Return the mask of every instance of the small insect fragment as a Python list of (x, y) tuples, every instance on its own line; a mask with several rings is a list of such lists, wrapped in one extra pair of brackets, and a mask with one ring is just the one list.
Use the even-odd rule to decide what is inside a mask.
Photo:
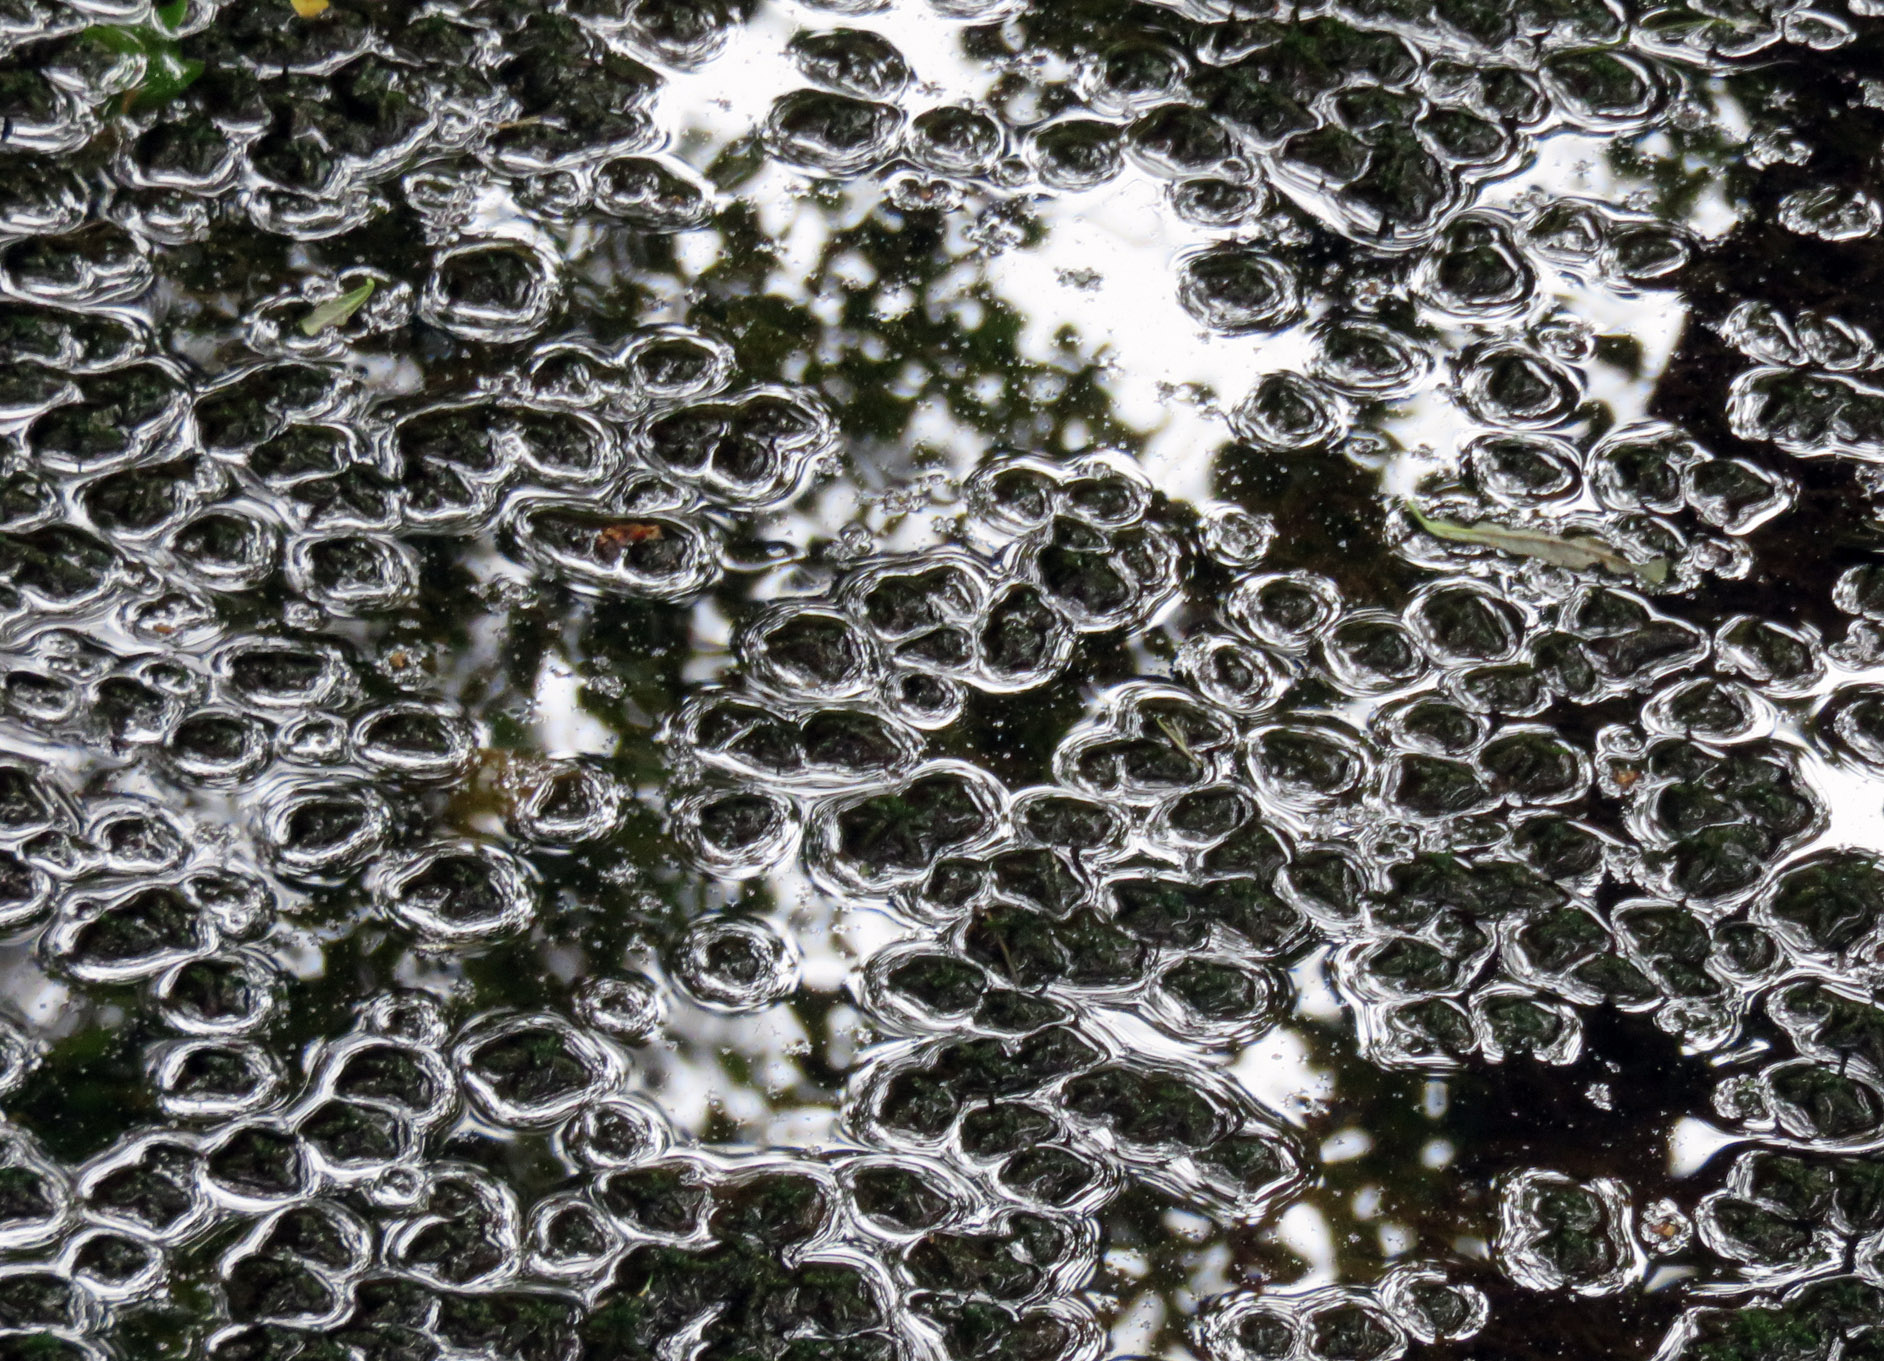
[(1198, 758), (1186, 740), (1180, 728), (1165, 716), (1161, 715), (1153, 715), (1155, 722), (1169, 740), (1183, 755), (1189, 761), (1196, 763)]
[(316, 307), (299, 323), (303, 334), (312, 337), (331, 326), (343, 324), (355, 314), (370, 298), (376, 286), (374, 280), (370, 280)]
[(647, 542), (659, 542), (663, 537), (662, 527), (658, 523), (644, 522), (621, 522), (606, 526), (597, 532), (597, 548), (612, 548), (617, 554), (627, 546)]
[(1600, 567), (1614, 574), (1635, 576), (1649, 585), (1663, 585), (1669, 574), (1669, 562), (1661, 557), (1637, 564), (1603, 541), (1587, 535), (1558, 535), (1545, 532), (1515, 529), (1488, 522), (1466, 524), (1429, 517), (1409, 501), (1405, 508), (1423, 531), (1442, 540), (1471, 544), (1521, 556), (1533, 557), (1556, 566), (1575, 570)]
[(289, 0), (294, 11), (301, 19), (313, 19), (326, 12), (330, 7), (329, 0)]

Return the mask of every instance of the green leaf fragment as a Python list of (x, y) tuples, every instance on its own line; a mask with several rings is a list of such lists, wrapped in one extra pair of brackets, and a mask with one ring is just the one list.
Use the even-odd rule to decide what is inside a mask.
[(84, 33), (87, 39), (115, 53), (122, 55), (144, 55), (147, 50), (147, 45), (154, 37), (149, 30), (129, 27), (100, 25), (87, 28)]
[(376, 286), (374, 280), (369, 280), (359, 286), (315, 307), (300, 323), (300, 328), (305, 335), (312, 337), (331, 326), (340, 325), (349, 320), (370, 297)]
[(191, 85), (202, 73), (203, 65), (200, 61), (182, 57), (172, 52), (161, 52), (152, 56), (146, 69), (145, 78), (135, 95), (138, 99), (161, 103), (173, 98)]
[(135, 105), (153, 105), (169, 101), (196, 81), (205, 69), (200, 60), (183, 56), (174, 32), (187, 18), (187, 0), (176, 0), (153, 8), (156, 25), (94, 25), (84, 30), (87, 39), (118, 55), (143, 56), (146, 61), (142, 82), (123, 97), (125, 111)]
[(1578, 570), (1599, 567), (1614, 574), (1633, 576), (1651, 585), (1661, 585), (1668, 579), (1670, 565), (1667, 559), (1655, 558), (1638, 564), (1604, 541), (1587, 535), (1559, 535), (1541, 531), (1515, 529), (1488, 522), (1466, 524), (1429, 517), (1409, 502), (1406, 509), (1422, 530), (1439, 539), (1485, 547), (1519, 556), (1531, 557), (1563, 568)]

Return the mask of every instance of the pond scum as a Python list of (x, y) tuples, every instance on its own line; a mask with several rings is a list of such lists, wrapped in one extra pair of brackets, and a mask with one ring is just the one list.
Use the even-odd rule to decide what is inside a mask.
[(0, 1361), (1394, 1361), (1403, 1358), (1879, 1361), (1884, 1339), (1884, 34), (1879, 0), (1329, 0), (170, 0), (0, 0)]

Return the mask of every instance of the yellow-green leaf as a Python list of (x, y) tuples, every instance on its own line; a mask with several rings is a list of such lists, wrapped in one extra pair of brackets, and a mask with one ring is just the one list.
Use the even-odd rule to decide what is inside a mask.
[(305, 335), (312, 337), (331, 326), (344, 324), (365, 304), (375, 290), (375, 281), (369, 280), (359, 286), (315, 307), (300, 323), (300, 328)]
[(1406, 509), (1422, 530), (1440, 539), (1485, 547), (1514, 555), (1532, 557), (1556, 566), (1577, 570), (1599, 567), (1618, 575), (1631, 575), (1651, 585), (1660, 585), (1668, 578), (1669, 562), (1661, 557), (1637, 564), (1614, 547), (1590, 535), (1556, 535), (1542, 531), (1516, 529), (1487, 522), (1467, 524), (1429, 517), (1409, 502)]

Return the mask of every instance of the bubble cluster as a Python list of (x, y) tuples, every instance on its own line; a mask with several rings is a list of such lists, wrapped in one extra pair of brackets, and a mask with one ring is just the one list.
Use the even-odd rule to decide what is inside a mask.
[(922, 0), (219, 3), (23, 2), (0, 17), (0, 1360), (496, 1357), (509, 1361), (1096, 1361), (1105, 1355), (1320, 1361), (1536, 1351), (1540, 1334), (1666, 1361), (1863, 1358), (1881, 1350), (1884, 878), (1875, 817), (1884, 762), (1883, 392), (1874, 7), (1154, 3)]

